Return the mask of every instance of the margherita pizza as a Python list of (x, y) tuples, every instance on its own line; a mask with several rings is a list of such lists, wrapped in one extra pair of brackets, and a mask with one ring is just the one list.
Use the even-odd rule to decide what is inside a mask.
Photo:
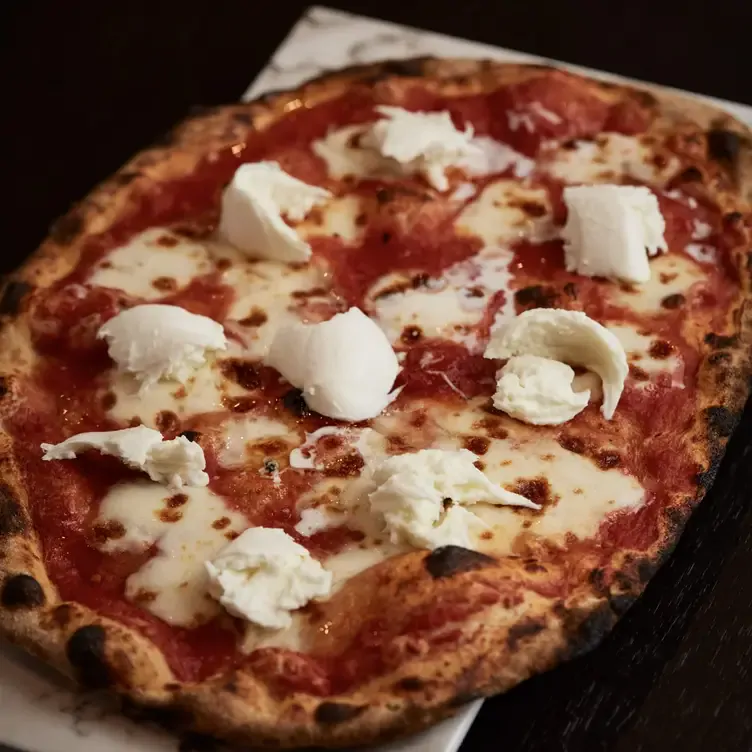
[(364, 743), (416, 730), (452, 713), (470, 698), (497, 693), (594, 645), (643, 589), (709, 484), (747, 394), (749, 369), (752, 162), (749, 130), (726, 114), (694, 100), (594, 81), (547, 67), (425, 59), (346, 70), (255, 102), (218, 108), (192, 118), (157, 146), (141, 153), (55, 225), (44, 245), (4, 286), (0, 340), (0, 633), (90, 687), (105, 687), (171, 725), (241, 743), (275, 747)]

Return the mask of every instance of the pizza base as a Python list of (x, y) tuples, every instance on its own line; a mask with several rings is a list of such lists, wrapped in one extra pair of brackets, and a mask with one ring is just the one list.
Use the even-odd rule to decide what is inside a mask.
[[(145, 637), (76, 603), (62, 602), (47, 576), (9, 437), (0, 430), (0, 634), (86, 686), (113, 690), (123, 699), (125, 711), (168, 726), (259, 747), (340, 746), (380, 741), (420, 729), (450, 715), (471, 699), (502, 692), (527, 678), (594, 647), (639, 594), (673, 546), (692, 510), (711, 484), (727, 442), (745, 403), (750, 375), (752, 253), (736, 257), (744, 293), (730, 306), (723, 329), (707, 337), (699, 371), (699, 418), (691, 432), (699, 491), (694, 497), (676, 498), (662, 511), (662, 538), (647, 554), (619, 551), (612, 561), (612, 577), (597, 569), (565, 598), (545, 597), (525, 588), (524, 584), (549, 575), (522, 559), (498, 559), (457, 547), (410, 553), (379, 565), (379, 588), (393, 591), (395, 603), (439, 599), (456, 588), (490, 587), (525, 595), (524, 608), (506, 608), (502, 600), (462, 623), (467, 635), (482, 623), (483, 630), (441, 657), (416, 658), (346, 694), (321, 698), (297, 691), (279, 699), (253, 674), (240, 670), (197, 684), (177, 682), (159, 649)], [(357, 67), (322, 76), (291, 92), (269, 94), (253, 102), (218, 108), (194, 115), (155, 146), (139, 154), (54, 225), (46, 242), (5, 287), (0, 306), (0, 416), (13, 399), (13, 384), (32, 360), (24, 301), (34, 288), (47, 288), (76, 267), (85, 238), (105, 230), (152, 180), (178, 177), (191, 171), (206, 152), (238, 143), (250, 129), (261, 129), (281, 118), (291, 103), (317, 104), (339, 96), (356, 84), (389, 89), (408, 85), (414, 79), (437, 92), (471, 94), (538, 75), (546, 68), (479, 61), (422, 58)], [(684, 128), (690, 122), (727, 133), (727, 148), (718, 152), (719, 171), (710, 177), (713, 196), (729, 211), (752, 199), (752, 135), (747, 127), (710, 105), (657, 89), (649, 92), (572, 77), (608, 101), (635, 97), (658, 110), (667, 128)], [(376, 587), (376, 575), (371, 569), (359, 575), (359, 591)]]

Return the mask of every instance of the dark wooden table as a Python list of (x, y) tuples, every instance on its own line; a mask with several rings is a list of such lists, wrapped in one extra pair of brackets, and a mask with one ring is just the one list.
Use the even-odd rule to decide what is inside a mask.
[[(4, 1), (0, 8), (0, 68), (3, 108), (0, 117), (1, 180), (4, 186), (1, 255), (3, 271), (17, 265), (42, 238), (50, 221), (138, 150), (186, 114), (191, 106), (235, 101), (302, 12), (306, 3), (213, 0), (201, 4), (168, 0), (19, 2)], [(748, 409), (731, 443), (712, 492), (693, 516), (674, 554), (616, 630), (595, 652), (485, 704), (462, 750), (585, 750), (715, 752), (752, 750), (752, 515), (747, 514), (752, 487), (752, 410)], [(750, 41), (752, 2), (674, 5), (636, 0), (628, 3), (466, 0), (425, 2), (331, 2), (332, 6), (752, 104)]]

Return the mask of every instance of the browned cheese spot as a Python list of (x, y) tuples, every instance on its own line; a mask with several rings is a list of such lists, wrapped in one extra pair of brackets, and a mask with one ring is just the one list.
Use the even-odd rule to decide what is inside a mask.
[(217, 529), (215, 530), (220, 530), (224, 529), (230, 525), (231, 521), (227, 516), (219, 518), (212, 523), (212, 528)]
[(180, 419), (173, 411), (162, 410), (157, 414), (155, 423), (158, 430), (162, 433), (171, 433), (179, 431)]
[(674, 352), (676, 348), (670, 343), (664, 340), (657, 339), (651, 345), (649, 351), (650, 356), (655, 359), (665, 359), (671, 356)]
[(251, 362), (239, 359), (230, 359), (221, 361), (221, 369), (225, 377), (247, 390), (254, 390), (260, 387), (261, 382), (257, 366)]
[(111, 540), (115, 540), (123, 537), (126, 533), (125, 527), (120, 522), (113, 520), (107, 520), (93, 526), (93, 533), (94, 541), (100, 546)]
[(151, 281), (152, 286), (156, 289), (162, 292), (174, 292), (178, 287), (177, 281), (174, 278), (166, 276), (160, 276)]
[(462, 440), (463, 442), (463, 447), (477, 455), (484, 455), (488, 450), (491, 442), (489, 438), (478, 436), (464, 436)]
[(247, 316), (240, 320), (239, 324), (246, 327), (259, 327), (266, 323), (268, 319), (267, 314), (261, 309), (257, 307), (253, 307)]
[(185, 504), (188, 500), (188, 496), (183, 493), (178, 493), (168, 497), (165, 501), (166, 507), (172, 509), (177, 508)]
[(400, 339), (405, 344), (412, 344), (420, 340), (423, 335), (421, 328), (417, 326), (412, 325), (410, 326), (406, 326), (402, 331)]
[(158, 511), (156, 514), (159, 520), (166, 523), (172, 523), (177, 522), (182, 518), (183, 514), (181, 510), (176, 508), (167, 508)]

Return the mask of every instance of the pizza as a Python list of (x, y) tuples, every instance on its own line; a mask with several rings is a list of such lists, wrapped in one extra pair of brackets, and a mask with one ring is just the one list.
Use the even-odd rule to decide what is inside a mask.
[(598, 82), (553, 68), (477, 61), (422, 59), (347, 69), (259, 100), (201, 112), (136, 157), (56, 223), (41, 248), (4, 284), (0, 338), (0, 633), (88, 687), (108, 688), (122, 697), (125, 710), (174, 727), (258, 747), (339, 746), (382, 740), (425, 727), (477, 697), (498, 693), (595, 645), (645, 587), (711, 482), (748, 392), (750, 331), (752, 154), (748, 128), (707, 104), (672, 94)]

